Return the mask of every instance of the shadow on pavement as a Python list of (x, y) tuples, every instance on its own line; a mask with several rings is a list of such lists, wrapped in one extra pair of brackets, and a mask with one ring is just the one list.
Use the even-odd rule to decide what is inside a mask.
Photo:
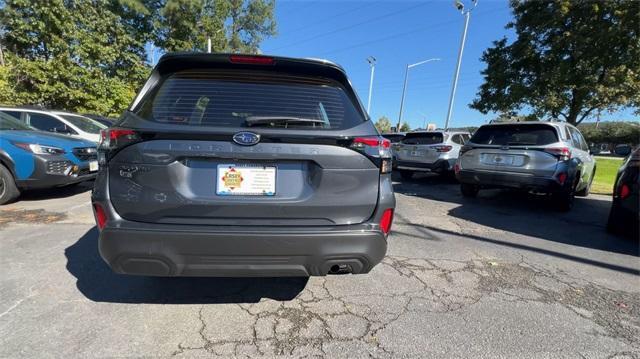
[(69, 197), (92, 190), (94, 184), (93, 180), (83, 182), (63, 187), (58, 187), (24, 191), (18, 199), (20, 201), (36, 201)]
[[(533, 246), (525, 244), (471, 234), (464, 233), (460, 233), (426, 225), (409, 224), (413, 226), (421, 227), (425, 230), (437, 233), (456, 236), (465, 238), (517, 249), (529, 251), (552, 256), (581, 263), (587, 264), (620, 272), (640, 275), (640, 270), (619, 265), (595, 260), (557, 251)], [(406, 222), (406, 218), (399, 217)], [(435, 237), (432, 233), (431, 237)]]
[(76, 242), (65, 250), (67, 261), (67, 269), (77, 280), (76, 284), (81, 293), (90, 300), (98, 302), (132, 303), (181, 304), (236, 303), (255, 303), (264, 297), (280, 301), (293, 299), (305, 288), (308, 278), (201, 278), (179, 277), (171, 278), (130, 276), (113, 273), (98, 253), (98, 231), (94, 226)]
[(547, 196), (532, 195), (524, 192), (504, 190), (481, 190), (477, 198), (464, 198), (461, 194), (457, 183), (446, 183), (436, 177), (402, 182), (394, 184), (394, 190), (398, 193), (443, 202), (453, 203), (458, 205), (448, 211), (447, 215), (484, 226), (523, 235), (570, 245), (635, 256), (640, 256), (640, 241), (631, 241), (608, 234), (605, 229), (611, 203), (608, 197), (602, 196), (576, 197), (573, 209), (569, 212), (559, 212)]

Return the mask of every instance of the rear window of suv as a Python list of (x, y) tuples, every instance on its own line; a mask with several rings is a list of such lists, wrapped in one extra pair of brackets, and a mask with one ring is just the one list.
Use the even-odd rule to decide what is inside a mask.
[(470, 141), (476, 144), (495, 145), (547, 145), (558, 141), (557, 132), (552, 126), (540, 124), (515, 124), (511, 125), (489, 125), (480, 127), (473, 136)]
[(318, 129), (343, 129), (350, 128), (362, 123), (365, 119), (346, 92), (338, 83), (328, 79), (259, 72), (212, 71), (192, 71), (176, 73), (164, 79), (160, 85), (144, 99), (136, 114), (144, 119), (162, 123), (189, 126), (240, 127), (258, 126), (267, 127)]
[(410, 133), (406, 134), (406, 136), (402, 141), (403, 144), (416, 145), (421, 145), (438, 144), (444, 142), (444, 138), (443, 133), (439, 132), (424, 132), (422, 133)]

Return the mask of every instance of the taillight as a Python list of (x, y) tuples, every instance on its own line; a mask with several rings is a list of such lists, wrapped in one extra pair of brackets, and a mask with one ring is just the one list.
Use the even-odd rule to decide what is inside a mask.
[(629, 186), (626, 184), (622, 184), (621, 188), (620, 186), (619, 196), (622, 200), (623, 199), (627, 198), (630, 194), (631, 192)]
[(100, 140), (99, 147), (105, 149), (114, 149), (130, 143), (139, 141), (140, 137), (136, 131), (130, 129), (114, 128), (109, 128), (101, 130), (100, 135)]
[(557, 179), (560, 184), (560, 185), (564, 185), (568, 176), (567, 173), (561, 172), (563, 173), (561, 173), (557, 175)]
[(444, 153), (449, 152), (453, 147), (449, 145), (440, 145), (432, 147), (435, 148), (437, 152)]
[(232, 55), (228, 58), (231, 63), (240, 64), (264, 65), (273, 65), (275, 62), (274, 58), (265, 56), (261, 56), (239, 55)]
[(99, 230), (102, 230), (105, 226), (108, 218), (105, 211), (101, 205), (97, 203), (93, 203), (93, 206), (96, 222)]
[(391, 141), (380, 136), (372, 136), (368, 137), (358, 137), (353, 139), (349, 148), (359, 151), (369, 157), (380, 160), (380, 172), (384, 174), (392, 172), (391, 153)]
[(393, 209), (386, 209), (383, 213), (381, 218), (380, 221), (380, 227), (384, 234), (387, 235), (390, 231), (393, 219), (393, 215), (394, 213)]
[(553, 147), (551, 148), (545, 148), (544, 151), (553, 155), (557, 157), (561, 160), (566, 161), (564, 160), (569, 160), (571, 157), (571, 152), (569, 148), (567, 147)]
[(454, 165), (454, 172), (455, 174), (459, 174), (460, 170), (461, 170), (460, 166), (458, 162), (457, 161)]

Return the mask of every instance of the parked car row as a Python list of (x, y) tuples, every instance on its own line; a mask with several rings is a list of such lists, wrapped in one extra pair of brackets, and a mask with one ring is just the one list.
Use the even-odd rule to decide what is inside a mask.
[(0, 205), (12, 202), (25, 190), (64, 186), (75, 184), (95, 178), (98, 168), (96, 143), (100, 136), (100, 132), (105, 126), (88, 118), (76, 114), (57, 111), (49, 111), (41, 109), (0, 107)]

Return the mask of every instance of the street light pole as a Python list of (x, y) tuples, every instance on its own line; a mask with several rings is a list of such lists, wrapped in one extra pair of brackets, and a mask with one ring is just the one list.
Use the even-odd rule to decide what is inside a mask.
[(402, 120), (404, 105), (406, 91), (408, 80), (408, 73), (410, 68), (424, 64), (433, 61), (438, 61), (441, 59), (437, 58), (430, 58), (432, 59), (425, 60), (414, 64), (408, 65), (406, 67), (403, 87), (401, 100), (399, 114), (398, 121), (396, 129), (396, 132), (399, 132)]
[(374, 75), (376, 61), (376, 57), (371, 56), (367, 58), (367, 60), (370, 65), (371, 69), (369, 90), (367, 108), (367, 113), (370, 114), (370, 110), (372, 95), (372, 90)]
[(445, 126), (445, 130), (449, 129), (449, 124), (451, 119), (454, 102), (455, 94), (457, 89), (457, 85), (459, 77), (459, 73), (461, 65), (461, 62), (467, 34), (471, 11), (477, 6), (477, 0), (472, 0), (473, 7), (469, 9), (465, 10), (463, 5), (461, 1), (456, 1), (455, 5), (460, 12), (464, 15), (464, 26), (455, 70), (454, 75), (451, 93), (450, 95), (449, 104)]

